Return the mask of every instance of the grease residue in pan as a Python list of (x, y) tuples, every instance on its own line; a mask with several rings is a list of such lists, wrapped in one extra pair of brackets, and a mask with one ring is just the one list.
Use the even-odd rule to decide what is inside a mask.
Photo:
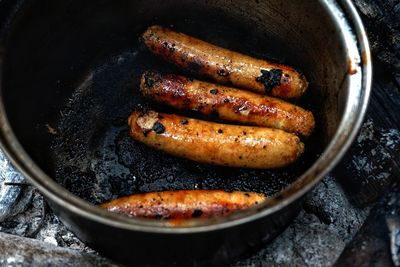
[[(97, 67), (77, 89), (71, 97), (63, 110), (58, 127), (59, 134), (55, 139), (53, 146), (54, 156), (56, 167), (56, 179), (65, 187), (82, 198), (93, 203), (98, 203), (121, 196), (141, 192), (183, 189), (214, 189), (239, 190), (261, 192), (270, 195), (277, 192), (289, 184), (305, 170), (313, 160), (312, 153), (308, 149), (305, 155), (295, 165), (277, 170), (254, 170), (238, 169), (205, 165), (180, 158), (176, 158), (154, 150), (132, 140), (128, 133), (127, 118), (132, 110), (140, 106), (149, 105), (158, 110), (173, 111), (160, 106), (146, 103), (139, 94), (138, 82), (139, 76), (146, 67), (161, 67), (166, 70), (164, 64), (153, 58), (148, 54), (139, 50), (129, 50), (113, 56)], [(172, 71), (176, 71), (171, 67), (167, 67)], [(149, 62), (144, 66), (143, 62)]]
[[(291, 183), (313, 163), (321, 146), (306, 142), (306, 152), (295, 165), (276, 170), (252, 170), (210, 166), (171, 156), (151, 149), (131, 139), (128, 133), (127, 118), (134, 109), (140, 106), (149, 106), (159, 111), (177, 112), (153, 103), (148, 103), (139, 94), (139, 77), (144, 70), (152, 68), (166, 72), (182, 73), (182, 71), (156, 58), (146, 51), (140, 44), (136, 42), (131, 48), (115, 53), (96, 65), (76, 89), (62, 109), (60, 118), (56, 125), (59, 134), (54, 139), (52, 149), (55, 166), (55, 178), (59, 183), (78, 196), (92, 203), (100, 203), (118, 197), (134, 193), (167, 190), (188, 189), (218, 189), (251, 191), (265, 193), (269, 195), (276, 193)], [(234, 38), (242, 38), (244, 33), (238, 35), (233, 32), (229, 37), (229, 31), (232, 27), (223, 28), (225, 24), (219, 24), (214, 31), (224, 33), (229, 43), (237, 43)], [(247, 41), (246, 46), (250, 47), (260, 40)], [(218, 44), (224, 41), (218, 34), (214, 34)], [(315, 140), (315, 134), (308, 140)]]

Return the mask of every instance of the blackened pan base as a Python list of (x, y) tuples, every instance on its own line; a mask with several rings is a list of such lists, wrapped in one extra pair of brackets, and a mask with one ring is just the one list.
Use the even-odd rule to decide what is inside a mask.
[[(164, 153), (148, 148), (129, 137), (127, 119), (132, 110), (139, 108), (153, 108), (159, 111), (176, 112), (171, 109), (144, 100), (139, 94), (139, 78), (144, 69), (155, 68), (162, 71), (184, 74), (195, 77), (190, 70), (183, 71), (154, 57), (138, 42), (130, 47), (101, 60), (90, 70), (62, 108), (60, 118), (55, 124), (57, 131), (53, 142), (52, 149), (55, 171), (55, 179), (73, 193), (86, 200), (96, 204), (122, 196), (135, 193), (167, 190), (190, 189), (213, 189), (238, 190), (259, 192), (271, 195), (283, 189), (304, 172), (315, 160), (324, 146), (319, 144), (318, 131), (306, 141), (306, 151), (299, 161), (291, 166), (276, 170), (256, 170), (240, 169), (212, 166), (170, 156)], [(217, 42), (228, 47), (230, 42), (241, 43), (234, 38), (242, 38), (246, 34), (231, 32), (229, 24), (218, 24), (212, 28)], [(301, 106), (315, 111), (312, 101), (302, 100)], [(243, 43), (244, 47), (254, 45), (259, 41), (252, 38)], [(193, 113), (186, 115), (202, 118)], [(196, 23), (192, 23), (193, 28), (197, 27)], [(222, 37), (218, 33), (225, 33)], [(257, 54), (256, 50), (252, 53)]]

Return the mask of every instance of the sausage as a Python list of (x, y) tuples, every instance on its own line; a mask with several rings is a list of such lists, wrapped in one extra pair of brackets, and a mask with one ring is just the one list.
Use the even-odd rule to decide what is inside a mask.
[(297, 98), (304, 94), (308, 86), (308, 83), (304, 76), (291, 67), (258, 59), (222, 48), (187, 35), (173, 31), (167, 28), (159, 26), (151, 26), (143, 33), (142, 38), (144, 44), (152, 53), (182, 68), (190, 70), (224, 84), (230, 84), (236, 87), (248, 89), (257, 93), (266, 94), (285, 99), (293, 98)]
[(261, 95), (246, 91), (205, 82), (186, 78), (185, 77), (171, 74), (166, 75), (151, 71), (147, 71), (141, 76), (140, 89), (142, 94), (149, 99), (183, 110), (193, 110), (206, 115), (215, 115), (222, 119), (239, 123), (280, 129), (285, 131), (304, 136), (308, 136), (312, 133), (315, 123), (314, 118), (312, 113), (297, 106), (276, 98)]
[(304, 149), (304, 145), (297, 136), (277, 129), (263, 128), (262, 127), (229, 125), (187, 118), (182, 116), (171, 114), (158, 113), (154, 111), (134, 111), (127, 121), (130, 126), (130, 135), (136, 140), (156, 149), (160, 150), (172, 155), (185, 158), (203, 163), (226, 166), (260, 169), (275, 168), (281, 167), (293, 162), (301, 155)]
[(102, 204), (101, 207), (110, 211), (131, 216), (148, 218), (169, 219), (177, 219), (206, 218), (216, 216), (226, 215), (236, 211), (245, 209), (253, 205), (260, 203), (266, 199), (265, 195), (259, 193), (245, 192), (227, 192), (220, 190), (180, 190), (176, 191), (169, 191), (145, 193), (133, 195), (116, 199), (107, 203)]

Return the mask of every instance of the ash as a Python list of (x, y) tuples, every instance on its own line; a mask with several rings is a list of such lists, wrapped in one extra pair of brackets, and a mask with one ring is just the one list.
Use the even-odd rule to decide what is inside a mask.
[[(328, 176), (311, 194), (303, 209), (293, 223), (273, 243), (254, 254), (233, 264), (233, 266), (257, 266), (261, 263), (269, 265), (273, 264), (277, 266), (305, 266), (331, 266), (339, 256), (346, 244), (358, 229), (367, 215), (368, 210), (361, 210), (354, 207), (349, 203), (340, 187), (332, 176)], [(33, 238), (48, 244), (54, 245), (53, 249), (60, 247), (66, 247), (80, 252), (94, 254), (96, 253), (86, 246), (68, 230), (62, 224), (47, 206), (42, 196), (30, 186), (25, 184), (24, 180), (19, 177), (19, 182), (25, 185), (21, 186), (14, 185), (3, 185), (10, 180), (3, 180), (1, 184), (2, 188), (6, 187), (10, 190), (17, 190), (20, 194), (13, 199), (8, 199), (10, 206), (18, 207), (21, 212), (16, 215), (5, 216), (0, 225), (0, 231), (14, 235)], [(25, 257), (23, 252), (17, 252)], [(30, 266), (28, 263), (22, 266)]]
[(303, 209), (298, 216), (290, 226), (268, 246), (262, 249), (255, 254), (233, 265), (234, 267), (243, 266), (332, 266), (342, 252), (346, 245), (353, 237), (363, 223), (368, 213), (369, 209), (360, 209), (355, 207), (348, 201), (344, 192), (335, 180), (333, 176), (328, 175), (313, 191), (305, 203)]
[[(330, 174), (310, 193), (298, 216), (288, 228), (271, 243), (256, 251), (247, 255), (231, 265), (235, 267), (244, 266), (332, 266), (367, 218), (370, 208), (361, 208), (356, 206), (347, 193), (347, 188), (343, 189), (343, 185), (334, 174)], [(32, 266), (34, 254), (25, 252), (35, 248), (35, 255), (42, 253), (46, 255), (52, 251), (57, 252), (62, 248), (63, 257), (55, 265), (68, 265), (75, 264), (80, 261), (88, 266), (117, 266), (99, 256), (79, 240), (74, 234), (67, 230), (50, 209), (39, 192), (27, 183), (25, 179), (13, 168), (1, 152), (0, 155), (0, 231), (7, 234), (0, 233), (0, 243), (8, 244), (2, 248), (13, 251), (12, 242), (21, 242), (28, 240), (24, 246), (15, 250), (15, 253), (1, 253), (0, 258), (0, 263), (18, 261), (20, 266)], [(371, 120), (366, 120), (353, 147), (363, 147), (372, 140), (384, 143), (385, 150), (374, 150), (362, 151), (356, 155), (351, 155), (351, 160), (344, 160), (345, 167), (354, 167), (356, 171), (382, 174), (374, 177), (385, 179), (386, 174), (379, 162), (372, 163), (364, 160), (364, 153), (376, 153), (382, 158), (388, 150), (394, 151), (399, 149), (400, 141), (399, 131), (392, 129), (385, 130), (376, 128)], [(41, 246), (47, 249), (38, 250)]]

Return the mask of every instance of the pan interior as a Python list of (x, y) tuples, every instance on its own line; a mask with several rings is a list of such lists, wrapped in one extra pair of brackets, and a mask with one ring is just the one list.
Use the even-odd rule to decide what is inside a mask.
[[(29, 154), (42, 169), (71, 192), (88, 201), (97, 204), (117, 197), (134, 193), (178, 189), (218, 189), (262, 192), (271, 195), (283, 189), (308, 169), (323, 151), (336, 130), (342, 114), (343, 99), (339, 99), (340, 87), (346, 72), (347, 61), (344, 55), (342, 41), (330, 15), (322, 16), (326, 11), (315, 1), (294, 1), (289, 4), (279, 1), (161, 1), (104, 1), (93, 4), (88, 1), (65, 1), (61, 3), (52, 1), (26, 1), (10, 28), (3, 74), (3, 96), (9, 121), (18, 139)], [(211, 166), (173, 157), (146, 147), (132, 140), (128, 134), (127, 118), (132, 110), (140, 106), (149, 107), (166, 112), (177, 112), (142, 99), (138, 91), (139, 76), (145, 70), (151, 68), (167, 72), (196, 76), (160, 60), (148, 53), (139, 41), (140, 35), (149, 25), (161, 24), (224, 47), (260, 58), (267, 58), (290, 65), (302, 71), (310, 82), (309, 92), (296, 103), (314, 112), (317, 122), (316, 132), (305, 141), (306, 151), (300, 160), (291, 166), (276, 170), (250, 170)]]

